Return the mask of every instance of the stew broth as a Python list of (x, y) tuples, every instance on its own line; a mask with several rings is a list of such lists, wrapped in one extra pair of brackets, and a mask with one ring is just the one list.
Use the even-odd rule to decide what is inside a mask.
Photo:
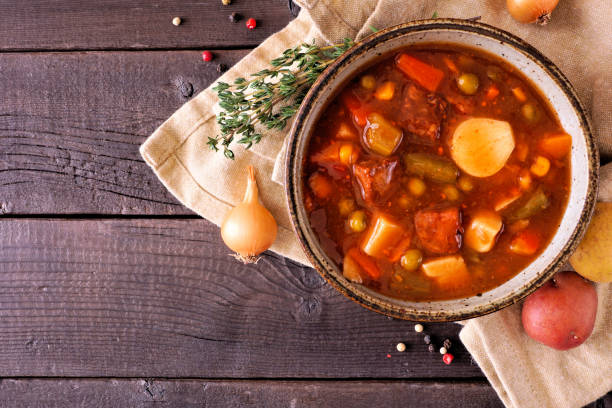
[(515, 69), (494, 56), (476, 50), (441, 44), (431, 44), (424, 47), (408, 48), (374, 65), (351, 80), (325, 110), (314, 129), (305, 161), (304, 202), (313, 229), (326, 253), (340, 266), (347, 279), (393, 297), (420, 301), (449, 299), (476, 295), (500, 285), (529, 264), (543, 251), (559, 226), (569, 195), (571, 137), (564, 132), (555, 113), (535, 87)]

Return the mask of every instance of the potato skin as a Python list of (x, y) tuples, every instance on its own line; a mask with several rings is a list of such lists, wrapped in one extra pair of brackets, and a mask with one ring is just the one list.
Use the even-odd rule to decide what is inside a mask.
[(566, 350), (579, 346), (591, 335), (594, 326), (597, 310), (597, 292), (592, 284), (573, 272), (560, 272), (535, 292), (527, 298), (523, 305), (522, 314), (522, 323), (527, 334), (536, 341), (558, 350)]

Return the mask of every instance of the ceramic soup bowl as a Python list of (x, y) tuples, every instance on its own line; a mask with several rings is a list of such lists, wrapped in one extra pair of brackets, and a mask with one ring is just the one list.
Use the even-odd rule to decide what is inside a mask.
[[(307, 255), (318, 272), (341, 293), (365, 307), (380, 313), (397, 318), (422, 321), (450, 321), (467, 319), (496, 311), (515, 303), (532, 292), (563, 267), (583, 235), (591, 215), (596, 197), (599, 159), (586, 113), (570, 83), (554, 64), (532, 47), (513, 35), (485, 24), (453, 19), (436, 19), (411, 22), (378, 32), (352, 47), (325, 71), (311, 88), (298, 113), (291, 131), (286, 161), (286, 181), (288, 201), (293, 225)], [(311, 227), (303, 203), (303, 165), (311, 134), (318, 119), (328, 104), (349, 80), (385, 56), (413, 44), (442, 42), (461, 45), (482, 50), (499, 57), (518, 69), (537, 86), (556, 112), (563, 127), (573, 138), (571, 153), (571, 192), (561, 224), (548, 246), (535, 260), (511, 279), (497, 287), (484, 293), (466, 298), (441, 301), (419, 302), (400, 300), (380, 294), (364, 286), (352, 283), (343, 276), (340, 269), (323, 251)]]

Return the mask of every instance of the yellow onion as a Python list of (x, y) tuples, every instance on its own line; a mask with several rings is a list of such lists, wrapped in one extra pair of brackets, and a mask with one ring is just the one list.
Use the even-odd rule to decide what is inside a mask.
[(507, 8), (513, 18), (522, 23), (536, 23), (542, 25), (547, 24), (550, 20), (552, 12), (558, 4), (559, 0), (507, 0)]
[(271, 213), (258, 201), (258, 189), (255, 177), (255, 172), (253, 166), (248, 166), (248, 179), (245, 194), (242, 202), (229, 211), (221, 225), (221, 236), (226, 245), (232, 250), (236, 252), (235, 257), (246, 263), (256, 262), (259, 254), (268, 249), (275, 240), (277, 232), (277, 224)]

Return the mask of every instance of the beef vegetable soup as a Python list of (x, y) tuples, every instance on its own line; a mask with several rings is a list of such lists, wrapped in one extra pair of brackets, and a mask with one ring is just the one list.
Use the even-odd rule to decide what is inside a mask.
[(514, 68), (494, 56), (476, 50), (445, 44), (429, 44), (406, 49), (378, 63), (351, 80), (325, 110), (313, 131), (305, 160), (304, 203), (312, 228), (326, 253), (338, 264), (347, 279), (392, 297), (417, 301), (440, 300), (472, 296), (496, 287), (511, 278), (536, 258), (548, 244), (560, 224), (569, 194), (571, 136), (565, 133), (550, 106), (534, 86)]

